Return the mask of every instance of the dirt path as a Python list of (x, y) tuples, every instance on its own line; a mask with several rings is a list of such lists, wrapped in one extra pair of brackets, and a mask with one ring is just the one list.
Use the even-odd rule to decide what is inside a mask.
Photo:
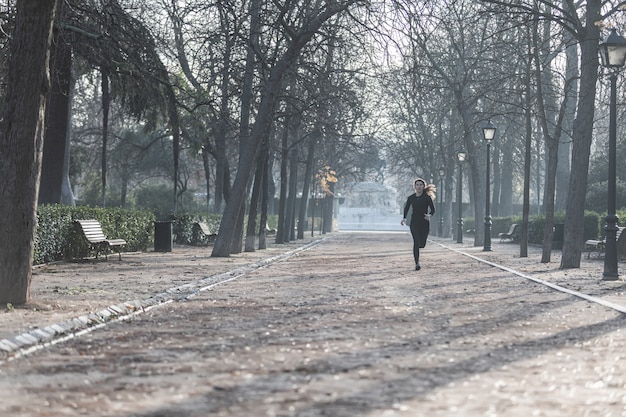
[[(185, 302), (168, 303), (132, 318), (0, 366), (0, 415), (27, 417), (54, 416), (351, 416), (626, 416), (626, 376), (624, 315), (612, 309), (555, 290), (433, 243), (425, 248), (421, 271), (412, 271), (409, 234), (339, 234), (303, 252), (249, 272), (235, 280), (200, 292)], [(613, 301), (622, 301), (623, 282), (601, 283), (583, 275), (595, 273), (596, 262), (569, 279), (552, 265), (536, 265), (504, 251), (482, 254), (485, 258), (506, 260), (529, 273)], [(478, 255), (476, 248), (463, 247), (464, 251)]]

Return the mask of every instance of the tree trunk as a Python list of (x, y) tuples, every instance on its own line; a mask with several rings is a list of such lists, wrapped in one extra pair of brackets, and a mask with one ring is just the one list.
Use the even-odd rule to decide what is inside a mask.
[(241, 212), (244, 208), (247, 184), (259, 153), (262, 141), (263, 134), (271, 129), (272, 119), (279, 85), (286, 67), (279, 65), (272, 73), (264, 88), (256, 120), (250, 138), (242, 148), (239, 160), (236, 177), (232, 189), (232, 195), (225, 208), (216, 241), (211, 256), (220, 257), (230, 256), (234, 241), (237, 223)]
[(29, 302), (31, 281), (38, 194), (43, 148), (43, 132), (45, 120), (46, 101), (50, 86), (49, 73), (49, 57), (53, 23), (57, 5), (56, 1), (18, 0), (16, 4), (17, 12), (11, 47), (11, 59), (7, 83), (6, 99), (0, 141), (0, 177), (2, 181), (0, 188), (0, 230), (3, 237), (0, 241), (0, 304), (23, 304)]
[(314, 132), (309, 139), (310, 140), (303, 182), (302, 196), (300, 204), (298, 219), (298, 226), (297, 239), (304, 239), (304, 227), (306, 220), (308, 201), (308, 197), (310, 193), (310, 186), (313, 175), (313, 168), (315, 148), (318, 134)]
[(278, 226), (275, 243), (279, 244), (286, 243), (288, 240), (287, 209), (286, 202), (287, 204), (287, 197), (288, 175), (287, 171), (288, 157), (288, 130), (287, 125), (290, 123), (288, 118), (287, 118), (281, 141), (282, 144), (281, 149), (280, 185), (278, 216)]
[(206, 206), (207, 212), (211, 212), (210, 200), (211, 183), (210, 178), (211, 180), (210, 155), (207, 149), (203, 147), (201, 152), (203, 164), (204, 172), (204, 178), (206, 182)]
[[(565, 80), (566, 84), (565, 93), (565, 97), (566, 103), (562, 129), (565, 135), (570, 136), (572, 133), (572, 128), (575, 119), (578, 85), (579, 76), (578, 55), (578, 45), (576, 40), (570, 32), (566, 30), (563, 33), (563, 42), (567, 45), (566, 50), (566, 57)], [(571, 146), (569, 140), (564, 140), (559, 147), (559, 157), (557, 169), (555, 207), (555, 211), (565, 211), (568, 193), (567, 189), (570, 176), (570, 156)], [(570, 10), (571, 6), (570, 2), (562, 2), (564, 10), (568, 13), (575, 13), (575, 11)]]
[(175, 214), (177, 212), (178, 200), (179, 170), (180, 148), (180, 121), (178, 113), (175, 94), (171, 85), (167, 84), (164, 86), (167, 99), (168, 118), (172, 137), (173, 165), (173, 210)]
[(72, 50), (70, 45), (65, 42), (61, 36), (62, 32), (57, 31), (51, 52), (50, 64), (51, 70), (51, 87), (46, 108), (46, 120), (42, 166), (42, 172), (39, 189), (39, 204), (57, 204), (62, 202), (62, 190), (68, 162), (65, 157), (69, 146), (69, 129), (71, 104), (70, 99), (70, 90), (72, 83)]
[[(536, 9), (530, 36), (529, 43), (533, 52), (528, 61), (527, 95), (527, 105), (531, 106), (530, 87), (533, 71), (536, 85), (536, 100), (538, 108), (539, 120), (548, 154), (547, 160), (546, 181), (543, 199), (543, 206), (545, 217), (542, 262), (549, 262), (552, 244), (552, 233), (554, 213), (553, 200), (554, 196), (553, 191), (554, 177), (550, 177), (550, 164), (557, 164), (556, 156), (554, 147), (553, 138), (547, 125), (549, 120), (554, 120), (551, 110), (555, 108), (554, 100), (551, 94), (551, 78), (548, 72), (542, 70), (540, 56), (545, 59), (548, 52), (540, 47), (546, 42), (548, 46), (550, 22), (544, 22), (544, 36), (540, 43), (539, 36), (539, 21), (538, 17), (539, 9)], [(528, 230), (526, 231), (525, 253), (523, 257), (527, 257)], [(527, 115), (527, 126), (532, 123), (529, 109)], [(524, 198), (528, 198), (527, 190), (525, 185), (524, 190)], [(536, 189), (540, 190), (539, 183)], [(539, 172), (539, 162), (537, 168)], [(545, 85), (547, 94), (544, 89)]]
[[(247, 47), (246, 61), (241, 101), (240, 132), (240, 140), (246, 140), (250, 133), (249, 129), (250, 123), (250, 110), (252, 102), (253, 92), (254, 69), (256, 66), (256, 57), (254, 52), (258, 44), (259, 12), (259, 0), (253, 0), (250, 4), (250, 41)], [(257, 164), (248, 219), (244, 250), (247, 252), (253, 252), (255, 248), (256, 218), (257, 218), (258, 203), (261, 196), (265, 165), (263, 160), (258, 160)], [(262, 153), (266, 156), (266, 151)]]
[[(566, 79), (564, 97), (559, 111), (557, 112), (554, 83), (550, 70), (542, 70), (540, 62), (547, 62), (548, 51), (542, 51), (540, 59), (540, 50), (539, 41), (535, 33), (533, 40), (535, 71), (537, 82), (537, 102), (539, 109), (540, 121), (547, 148), (547, 157), (545, 181), (545, 189), (543, 203), (545, 215), (543, 247), (541, 262), (548, 263), (551, 259), (554, 222), (557, 168), (559, 161), (559, 145), (562, 134), (562, 127), (568, 105), (568, 101), (571, 96), (569, 90), (572, 81)], [(550, 39), (550, 23), (544, 23), (543, 39)], [(551, 133), (548, 125), (548, 121), (555, 124), (555, 130)], [(544, 93), (544, 85), (548, 90), (548, 94)]]
[[(234, 227), (233, 241), (231, 245), (231, 254), (237, 254), (242, 253), (243, 249), (243, 227), (246, 209), (246, 201), (244, 201), (239, 213), (239, 215)], [(247, 186), (244, 192), (247, 197), (249, 189), (248, 188)]]
[[(265, 164), (264, 158), (260, 157), (257, 161), (257, 167), (253, 185), (252, 193), (248, 217), (248, 221), (245, 239), (244, 252), (255, 252), (257, 221), (256, 222), (259, 205), (259, 201), (261, 196)], [(262, 154), (263, 156), (266, 152), (264, 150)]]
[(532, 105), (531, 80), (531, 69), (532, 63), (529, 59), (526, 71), (527, 75), (525, 79), (524, 96), (525, 130), (524, 167), (523, 176), (524, 180), (523, 184), (523, 197), (522, 222), (520, 236), (520, 257), (528, 257), (529, 226), (530, 196), (530, 175), (532, 161), (531, 160), (532, 138), (532, 113), (531, 109)]
[(75, 200), (70, 179), (70, 153), (72, 117), (72, 106), (75, 88), (75, 82), (72, 69), (71, 83), (69, 89), (69, 102), (70, 104), (67, 116), (67, 138), (65, 142), (65, 149), (63, 169), (63, 178), (61, 192), (61, 204), (71, 206), (75, 206)]
[(102, 110), (103, 114), (102, 119), (102, 137), (101, 160), (101, 206), (106, 208), (107, 167), (107, 159), (108, 137), (108, 125), (110, 105), (110, 100), (109, 82), (108, 71), (102, 67), (101, 72), (102, 100)]
[(484, 228), (480, 222), (481, 214), (484, 213), (484, 203), (480, 203), (485, 199), (478, 197), (482, 195), (482, 189), (481, 185), (484, 181), (480, 180), (481, 176), (479, 165), (477, 162), (476, 146), (472, 138), (472, 118), (464, 102), (462, 91), (457, 91), (457, 107), (462, 118), (463, 124), (463, 133), (464, 139), (463, 144), (467, 152), (469, 164), (469, 172), (470, 182), (469, 187), (463, 187), (473, 191), (470, 194), (470, 201), (474, 208), (475, 227), (474, 242), (474, 246), (482, 246), (484, 237)]
[(289, 195), (287, 205), (287, 219), (288, 229), (287, 229), (289, 241), (292, 241), (296, 239), (295, 223), (296, 213), (297, 192), (298, 164), (297, 146), (294, 143), (290, 152), (289, 163), (290, 171), (288, 185), (289, 183)]
[(494, 147), (493, 152), (493, 190), (491, 204), (491, 215), (493, 218), (500, 217), (500, 201), (502, 178), (502, 171), (500, 163), (501, 155), (497, 148)]
[(218, 135), (215, 141), (215, 157), (216, 161), (215, 174), (215, 194), (213, 211), (218, 213), (222, 211), (224, 199), (226, 180), (225, 182), (226, 172), (226, 160), (225, 141)]
[[(513, 177), (514, 169), (503, 169), (501, 177), (500, 198), (499, 203), (500, 207), (499, 214), (501, 216), (510, 216), (514, 214), (513, 207)], [(513, 167), (513, 143), (510, 139), (505, 142), (501, 152), (502, 156), (502, 167)]]
[(323, 218), (323, 233), (329, 233), (333, 231), (333, 215), (334, 197), (335, 183), (330, 183), (329, 186), (330, 193), (325, 195), (323, 199), (323, 210), (322, 214)]
[(585, 29), (581, 31), (584, 37), (581, 41), (581, 68), (580, 87), (577, 116), (574, 122), (572, 154), (572, 162), (571, 166), (580, 168), (571, 172), (566, 210), (567, 214), (564, 230), (564, 241), (560, 268), (576, 268), (580, 267), (581, 254), (584, 242), (584, 230), (581, 226), (584, 221), (584, 209), (587, 186), (589, 160), (593, 129), (598, 63), (598, 42), (600, 38), (600, 29), (595, 23), (601, 20), (600, 12), (601, 6), (601, 0), (588, 0)]
[(262, 159), (264, 160), (263, 169), (264, 171), (262, 183), (262, 191), (261, 212), (259, 230), (259, 244), (258, 246), (259, 250), (266, 249), (267, 245), (266, 239), (267, 233), (267, 225), (269, 204), (270, 198), (273, 200), (273, 196), (269, 191), (269, 179), (270, 175), (269, 164), (269, 150), (267, 146), (263, 151)]

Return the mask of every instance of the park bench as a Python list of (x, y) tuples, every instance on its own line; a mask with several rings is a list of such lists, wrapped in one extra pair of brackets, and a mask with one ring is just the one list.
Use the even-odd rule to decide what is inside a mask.
[(520, 229), (520, 225), (518, 224), (512, 224), (510, 227), (508, 232), (504, 233), (499, 233), (500, 241), (501, 242), (503, 242), (508, 239), (514, 242), (515, 242), (519, 240)]
[(193, 224), (193, 228), (194, 244), (209, 244), (215, 241), (217, 237), (217, 233), (215, 233), (207, 223), (203, 222), (196, 222)]
[[(588, 252), (587, 254), (587, 258), (590, 258), (591, 253), (595, 251), (599, 257), (604, 253), (606, 246), (606, 236), (601, 239), (595, 240), (589, 240), (585, 241), (585, 248)], [(618, 227), (616, 234), (616, 242), (618, 242), (622, 233), (625, 227)]]
[(109, 239), (104, 233), (99, 222), (93, 219), (88, 219), (86, 220), (78, 220), (76, 221), (84, 237), (91, 248), (96, 252), (96, 260), (100, 252), (104, 253), (107, 260), (108, 260), (108, 250), (114, 248), (117, 250), (119, 256), (119, 260), (121, 260), (121, 246), (126, 245), (126, 241), (122, 239)]

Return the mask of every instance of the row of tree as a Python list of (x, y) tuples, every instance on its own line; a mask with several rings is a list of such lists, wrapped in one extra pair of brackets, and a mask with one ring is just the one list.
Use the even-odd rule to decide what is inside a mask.
[[(112, 179), (119, 190), (119, 204), (127, 204), (129, 189), (156, 176), (165, 177), (172, 186), (171, 207), (174, 212), (188, 188), (192, 164), (200, 164), (209, 208), (224, 215), (211, 256), (227, 256), (240, 251), (265, 247), (265, 219), (277, 193), (279, 197), (278, 243), (302, 236), (307, 199), (320, 185), (331, 201), (336, 185), (354, 180), (391, 178), (410, 185), (414, 176), (437, 178), (443, 169), (443, 208), (450, 219), (457, 149), (468, 151), (467, 188), (477, 219), (485, 213), (486, 170), (481, 125), (491, 119), (499, 128), (493, 151), (493, 209), (500, 215), (510, 214), (515, 200), (523, 200), (526, 228), (531, 195), (542, 204), (546, 214), (544, 261), (549, 261), (553, 211), (563, 207), (568, 212), (561, 267), (579, 267), (586, 192), (594, 122), (598, 73), (597, 46), (603, 24), (626, 2), (519, 0), (464, 0), (420, 1), (306, 0), (279, 2), (244, 0), (228, 2), (184, 1), (50, 1), (48, 9), (38, 8), (37, 0), (17, 0), (4, 15), (2, 53), (11, 57), (2, 73), (4, 87), (0, 157), (0, 213), (0, 230), (7, 239), (0, 243), (0, 302), (22, 303), (28, 301), (37, 203), (71, 203), (77, 187), (68, 180), (99, 179), (99, 204), (106, 205)], [(332, 204), (325, 204), (325, 226), (329, 231)], [(70, 148), (87, 161), (98, 161), (97, 167), (71, 156)], [(523, 228), (521, 253), (524, 257), (528, 230)], [(483, 244), (483, 228), (477, 228), (475, 244)]]
[[(452, 202), (456, 150), (464, 149), (468, 154), (467, 184), (476, 220), (485, 217), (486, 151), (481, 128), (488, 119), (497, 124), (498, 131), (493, 149), (493, 175), (488, 184), (493, 189), (491, 205), (496, 215), (510, 215), (514, 202), (523, 202), (523, 223), (520, 256), (527, 256), (528, 222), (531, 202), (539, 205), (546, 216), (542, 262), (550, 262), (554, 211), (566, 210), (565, 240), (561, 268), (579, 267), (583, 245), (582, 224), (585, 208), (598, 208), (597, 198), (606, 192), (588, 195), (589, 168), (594, 132), (600, 140), (605, 141), (606, 119), (596, 124), (596, 106), (606, 106), (606, 87), (596, 94), (596, 85), (605, 87), (607, 80), (601, 76), (597, 48), (604, 30), (611, 25), (622, 26), (624, 1), (584, 1), (580, 2), (539, 0), (517, 1), (484, 0), (480, 2), (450, 0), (438, 2), (395, 2), (401, 12), (400, 24), (393, 24), (402, 31), (398, 49), (401, 56), (397, 70), (389, 74), (392, 87), (388, 97), (399, 99), (390, 117), (402, 130), (400, 141), (392, 141), (391, 155), (400, 156), (392, 166), (405, 171), (437, 179), (439, 168), (445, 170), (443, 201)], [(598, 166), (594, 180), (599, 186), (602, 176), (606, 182), (606, 162), (596, 159)], [(476, 227), (475, 245), (483, 245), (484, 227)], [(447, 219), (451, 218), (450, 205), (446, 203)]]
[[(2, 188), (3, 211), (15, 215), (2, 218), (0, 230), (11, 236), (1, 248), (2, 258), (0, 277), (0, 302), (22, 303), (28, 301), (37, 203), (69, 202), (62, 192), (69, 176), (69, 146), (72, 122), (94, 120), (92, 111), (73, 107), (74, 97), (93, 92), (75, 89), (76, 84), (87, 85), (84, 79), (97, 80), (99, 104), (97, 129), (100, 135), (100, 156), (101, 204), (105, 206), (110, 166), (118, 166), (135, 152), (121, 152), (113, 163), (109, 159), (110, 138), (130, 141), (128, 136), (110, 130), (139, 121), (148, 131), (163, 130), (163, 139), (171, 143), (172, 168), (171, 173), (174, 186), (173, 211), (179, 199), (181, 181), (179, 167), (181, 144), (202, 154), (208, 186), (210, 173), (214, 172), (214, 207), (224, 215), (212, 256), (227, 256), (240, 250), (244, 214), (249, 213), (247, 237), (255, 238), (257, 228), (264, 233), (269, 198), (270, 157), (281, 155), (281, 220), (277, 239), (289, 239), (294, 220), (298, 167), (304, 159), (304, 188), (315, 181), (327, 181), (326, 191), (332, 194), (333, 170), (323, 168), (324, 153), (333, 158), (346, 158), (333, 163), (347, 167), (351, 158), (344, 147), (357, 147), (356, 126), (361, 113), (353, 88), (358, 85), (357, 68), (340, 68), (335, 64), (356, 55), (356, 50), (342, 56), (346, 18), (364, 4), (358, 0), (269, 3), (256, 1), (206, 3), (202, 2), (137, 3), (131, 8), (116, 1), (92, 2), (73, 1), (51, 2), (50, 10), (30, 10), (37, 2), (19, 1), (6, 20), (6, 47), (23, 48), (24, 37), (37, 43), (38, 49), (28, 45), (28, 51), (12, 51), (12, 63), (8, 70), (5, 105), (40, 118), (22, 121), (30, 130), (12, 143), (9, 133), (3, 137), (3, 180), (29, 173), (30, 182)], [(13, 96), (11, 73), (20, 64), (19, 74), (31, 74), (38, 81), (27, 85), (42, 102), (19, 100)], [(9, 113), (2, 119), (8, 130), (22, 120)], [(38, 38), (26, 30), (29, 24), (46, 29)], [(262, 225), (255, 224), (259, 208)], [(253, 251), (254, 243), (246, 241), (246, 248)], [(25, 138), (34, 143), (29, 149), (24, 144)], [(27, 154), (36, 157), (27, 165)], [(29, 89), (20, 84), (25, 96)], [(120, 112), (112, 119), (112, 109)]]

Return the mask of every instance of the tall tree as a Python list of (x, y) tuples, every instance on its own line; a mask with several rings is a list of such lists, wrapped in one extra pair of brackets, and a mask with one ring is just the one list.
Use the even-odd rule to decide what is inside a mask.
[(11, 59), (8, 76), (5, 108), (2, 114), (0, 134), (0, 176), (3, 180), (0, 189), (0, 234), (4, 237), (0, 241), (0, 303), (22, 304), (29, 301), (36, 222), (37, 205), (43, 146), (44, 123), (47, 97), (50, 88), (49, 69), (49, 59), (53, 25), (58, 1), (17, 0), (16, 7), (17, 12), (11, 47)]
[(579, 268), (584, 240), (583, 230), (580, 226), (584, 221), (585, 199), (587, 191), (588, 170), (594, 123), (596, 90), (598, 76), (599, 62), (597, 50), (599, 41), (602, 22), (624, 8), (626, 1), (604, 2), (600, 0), (584, 0), (577, 6), (571, 0), (559, 1), (535, 0), (521, 1), (481, 0), (482, 3), (494, 5), (493, 12), (506, 14), (523, 12), (529, 16), (534, 16), (535, 1), (549, 6), (550, 13), (540, 13), (539, 18), (551, 20), (562, 26), (563, 30), (567, 31), (577, 40), (580, 50), (580, 72), (578, 101), (576, 111), (577, 116), (573, 123), (572, 132), (572, 150), (571, 165), (579, 168), (571, 172), (568, 189), (566, 208), (567, 215), (565, 223), (564, 242), (560, 268)]
[(302, 2), (302, 9), (296, 10), (287, 7), (280, 10), (278, 22), (282, 22), (285, 33), (289, 36), (285, 39), (286, 47), (282, 52), (276, 51), (278, 58), (269, 70), (269, 74), (261, 90), (261, 95), (256, 119), (249, 136), (241, 146), (236, 177), (233, 185), (231, 198), (225, 208), (217, 238), (211, 256), (229, 256), (234, 246), (241, 242), (242, 236), (237, 234), (239, 222), (243, 221), (243, 212), (247, 195), (247, 187), (264, 139), (264, 135), (271, 129), (277, 97), (282, 87), (283, 77), (296, 61), (303, 49), (315, 36), (323, 25), (332, 17), (342, 13), (361, 0), (330, 0), (321, 5), (316, 2)]
[(588, 170), (595, 112), (595, 101), (599, 62), (598, 55), (598, 45), (600, 37), (600, 27), (596, 24), (601, 21), (601, 14), (602, 0), (588, 0), (584, 20), (577, 20), (578, 38), (581, 52), (580, 67), (580, 88), (578, 100), (577, 115), (573, 128), (572, 166), (577, 168), (571, 172), (566, 209), (567, 215), (564, 231), (564, 241), (560, 268), (579, 268), (584, 241), (584, 230), (580, 225), (584, 223), (585, 198), (587, 191)]
[[(62, 203), (73, 204), (73, 198), (70, 193), (64, 198), (64, 182), (68, 180), (67, 176), (69, 163), (69, 154), (71, 115), (71, 100), (73, 83), (72, 64), (72, 48), (68, 41), (64, 38), (62, 30), (56, 29), (54, 35), (51, 56), (51, 88), (46, 109), (42, 171), (39, 195), (39, 204), (47, 204)], [(59, 28), (57, 16), (55, 25)]]

